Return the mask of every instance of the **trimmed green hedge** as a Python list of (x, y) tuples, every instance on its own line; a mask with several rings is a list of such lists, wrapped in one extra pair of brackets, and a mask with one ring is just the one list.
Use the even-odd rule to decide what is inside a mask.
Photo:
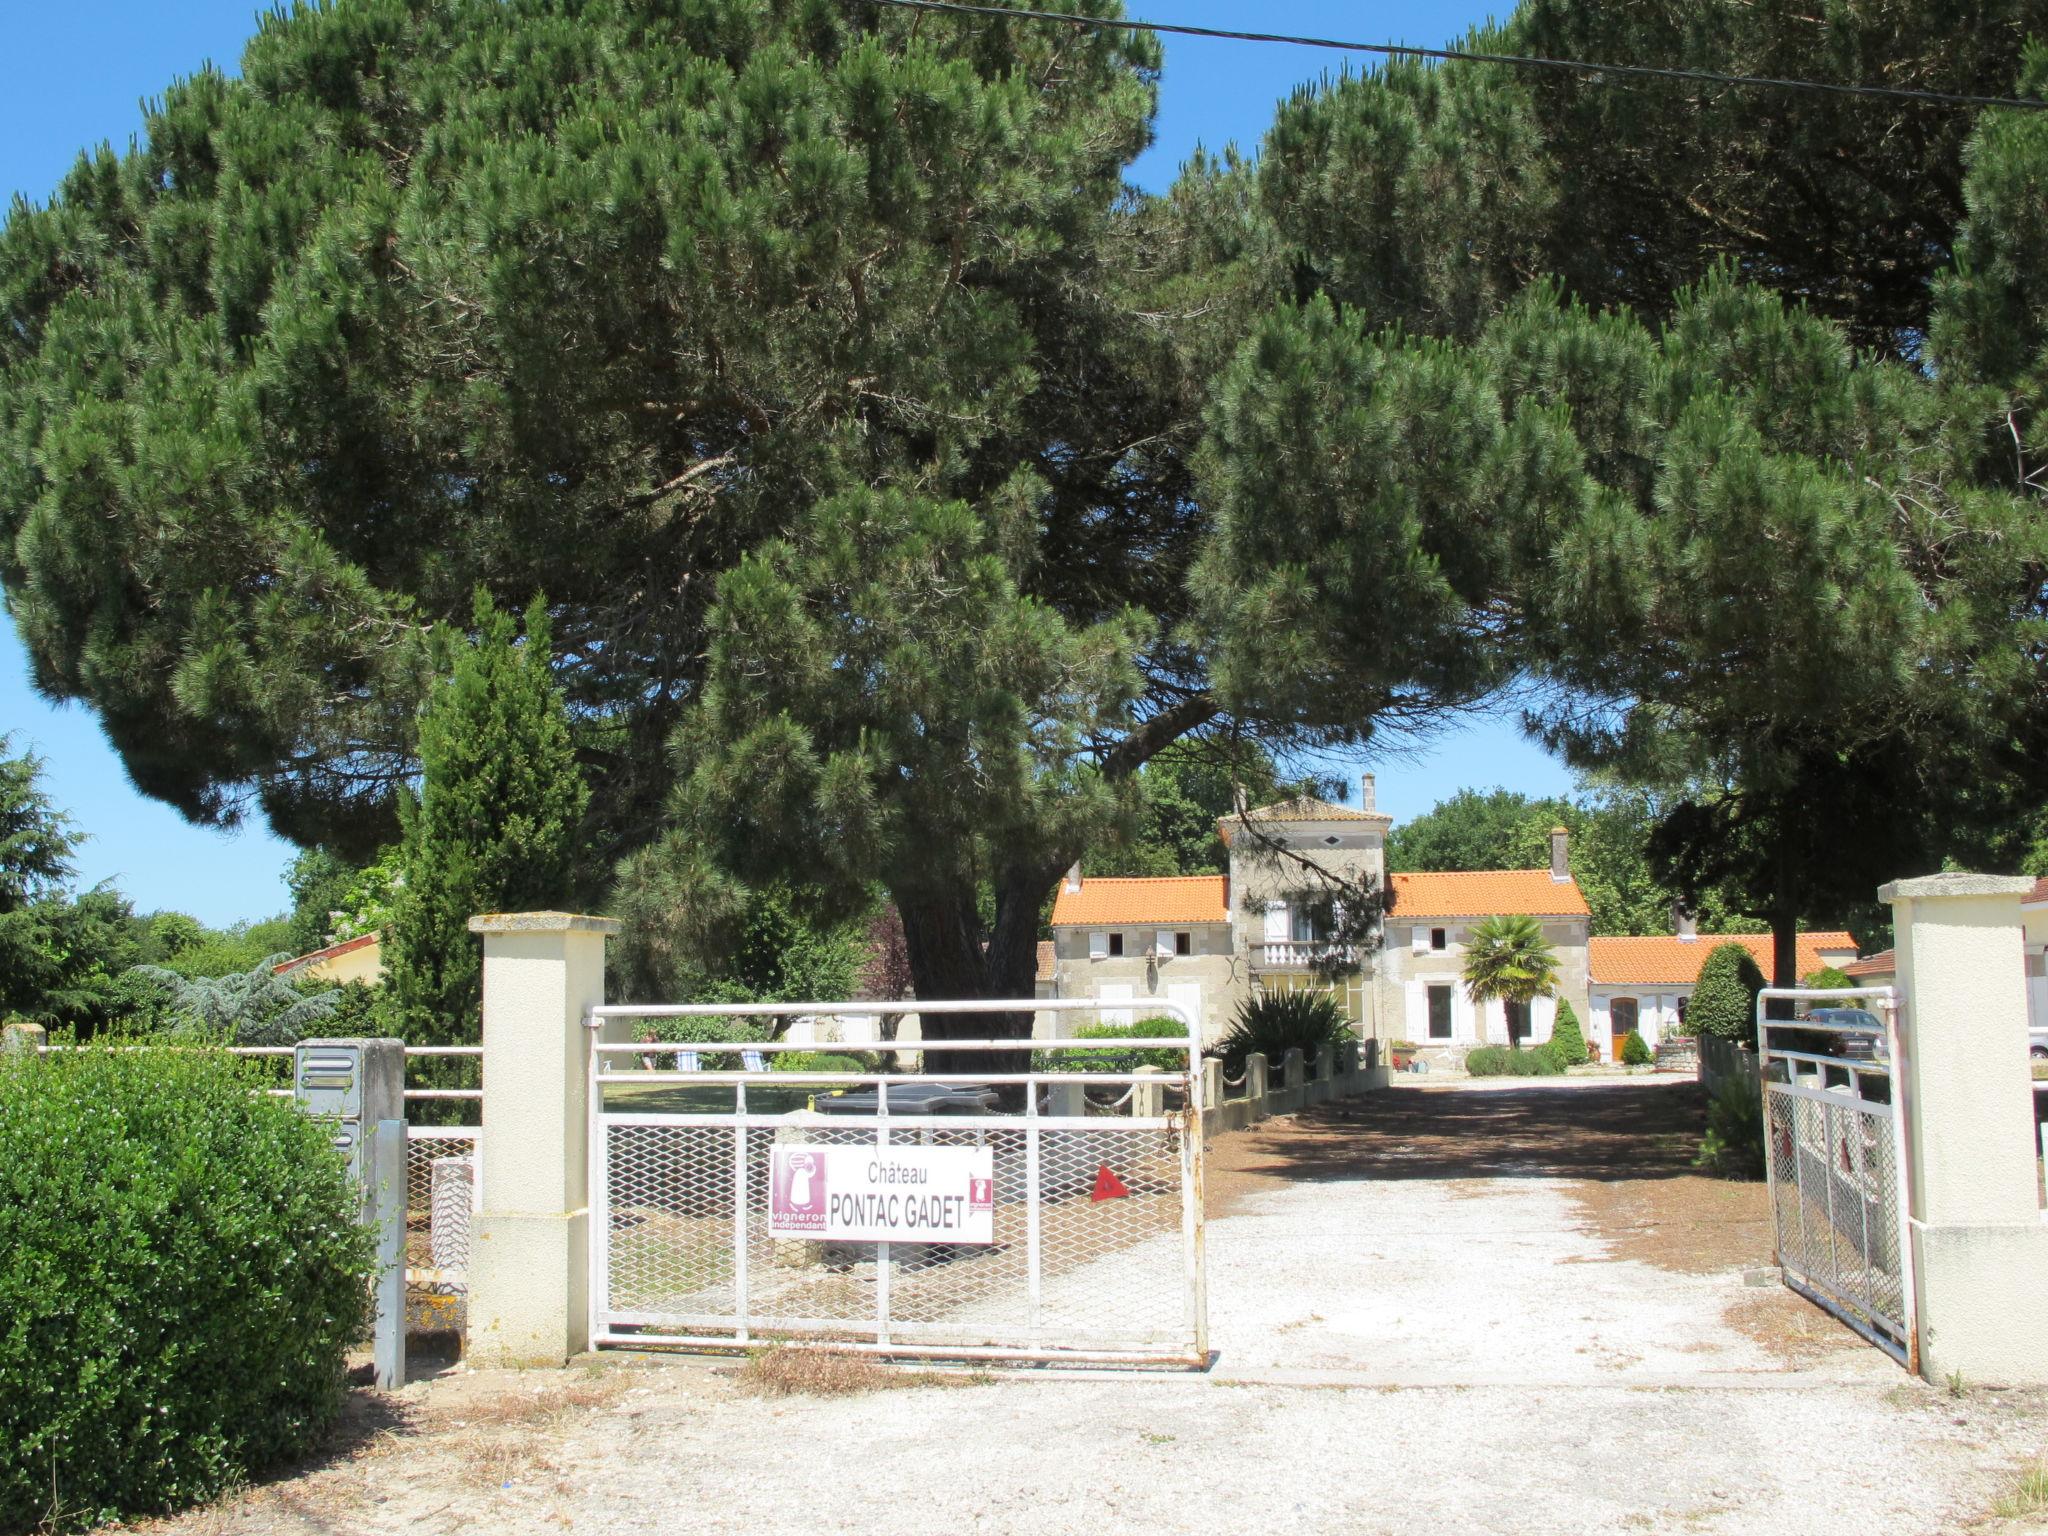
[(344, 1396), (345, 1351), (368, 1332), (373, 1241), (358, 1220), (358, 1199), (326, 1131), (287, 1102), (250, 1092), (256, 1076), (240, 1061), (207, 1049), (79, 1053), (0, 1063), (0, 1528), (80, 1526), (120, 1515), (157, 1512), (216, 1496), (266, 1465), (310, 1450), (332, 1423)]
[[(1146, 1049), (1034, 1051), (1032, 1070), (1042, 1072), (1075, 1072), (1132, 1073), (1142, 1066), (1150, 1066), (1179, 1077), (1189, 1069), (1187, 1053), (1167, 1048)], [(1094, 1024), (1077, 1029), (1071, 1037), (1076, 1040), (1108, 1040), (1158, 1038), (1187, 1038), (1187, 1026), (1178, 1019), (1154, 1016), (1128, 1024)]]
[(1758, 994), (1765, 985), (1764, 975), (1746, 946), (1731, 942), (1718, 945), (1704, 961), (1686, 1011), (1687, 1029), (1743, 1044), (1753, 1044), (1756, 1038), (1755, 1008)]
[(1468, 1074), (1480, 1077), (1505, 1076), (1550, 1077), (1564, 1074), (1564, 1064), (1557, 1052), (1548, 1043), (1536, 1047), (1511, 1049), (1505, 1046), (1489, 1045), (1476, 1047), (1467, 1053), (1464, 1065)]
[(1620, 1055), (1621, 1064), (1631, 1066), (1651, 1065), (1654, 1060), (1654, 1055), (1639, 1032), (1631, 1030), (1625, 1035)]

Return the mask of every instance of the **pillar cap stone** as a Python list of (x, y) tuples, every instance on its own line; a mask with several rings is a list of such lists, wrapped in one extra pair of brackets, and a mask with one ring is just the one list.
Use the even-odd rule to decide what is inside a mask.
[(619, 933), (622, 925), (618, 919), (555, 911), (490, 913), (471, 916), (467, 924), (469, 932), (481, 934), (516, 934), (581, 932), (607, 935)]
[(1879, 901), (1890, 903), (1908, 900), (2010, 896), (2022, 898), (2033, 888), (2033, 878), (2025, 876), (2004, 876), (1963, 872), (1945, 872), (1937, 874), (1894, 881), (1878, 888)]

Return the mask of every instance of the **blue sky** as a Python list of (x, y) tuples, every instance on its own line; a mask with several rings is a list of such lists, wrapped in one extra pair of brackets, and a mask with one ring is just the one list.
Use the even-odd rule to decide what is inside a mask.
[[(250, 0), (74, 0), (74, 4), (10, 7), (8, 89), (0, 94), (0, 194), (47, 198), (82, 147), (105, 139), (123, 147), (140, 126), (140, 101), (209, 59), (232, 71), (256, 23)], [(52, 707), (30, 688), (25, 656), (11, 626), (0, 626), (0, 731), (47, 759), (47, 787), (87, 836), (79, 871), (88, 883), (112, 879), (144, 910), (176, 907), (214, 925), (271, 915), (288, 905), (282, 874), (294, 850), (258, 826), (231, 833), (189, 826), (173, 811), (136, 793), (88, 710)], [(1196, 144), (1254, 150), (1276, 102), (1298, 85), (1342, 68), (1342, 56), (1289, 47), (1169, 37), (1156, 144), (1133, 169), (1139, 184), (1160, 189)], [(1403, 820), (1461, 787), (1504, 786), (1544, 795), (1569, 789), (1569, 775), (1504, 719), (1487, 718), (1391, 760), (1330, 766), (1377, 771), (1380, 807)], [(1128, 14), (1163, 21), (1282, 30), (1366, 40), (1441, 44), (1485, 17), (1482, 8), (1417, 0), (1368, 7), (1343, 0), (1293, 0), (1248, 14), (1240, 0), (1125, 0)]]

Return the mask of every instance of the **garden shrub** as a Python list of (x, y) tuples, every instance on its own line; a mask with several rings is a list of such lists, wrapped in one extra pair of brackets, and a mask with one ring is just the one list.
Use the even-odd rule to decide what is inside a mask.
[(1559, 998), (1550, 1043), (1564, 1066), (1583, 1065), (1590, 1059), (1581, 1025), (1568, 1000)]
[(358, 1220), (358, 1198), (325, 1129), (288, 1103), (250, 1092), (257, 1079), (244, 1064), (215, 1051), (92, 1052), (0, 1063), (0, 1528), (69, 1527), (213, 1498), (266, 1465), (308, 1451), (332, 1422), (344, 1398), (345, 1351), (367, 1333), (373, 1242)]
[(771, 1054), (767, 1059), (771, 1070), (797, 1072), (841, 1072), (849, 1074), (859, 1074), (876, 1070), (859, 1058), (848, 1055), (818, 1051), (791, 1051)]
[[(1854, 980), (1845, 971), (1833, 966), (1822, 966), (1802, 979), (1802, 985), (1809, 988), (1838, 990), (1851, 988), (1855, 985)], [(1810, 1006), (1822, 1006), (1817, 1002)]]
[[(1165, 1048), (1088, 1051), (1071, 1050), (1034, 1052), (1032, 1070), (1044, 1072), (1075, 1071), (1113, 1073), (1130, 1073), (1145, 1065), (1179, 1077), (1189, 1069), (1186, 1052)], [(1106, 1040), (1154, 1038), (1187, 1038), (1187, 1028), (1180, 1020), (1156, 1016), (1129, 1024), (1093, 1024), (1077, 1029), (1070, 1038), (1078, 1040)]]
[[(667, 1016), (646, 1021), (645, 1030), (651, 1031), (659, 1043), (671, 1045), (752, 1045), (767, 1039), (768, 1017), (716, 1016)], [(698, 1069), (709, 1071), (732, 1071), (742, 1069), (742, 1058), (735, 1052), (699, 1052)], [(665, 1069), (670, 1063), (662, 1052), (657, 1064)]]
[(1211, 1054), (1221, 1055), (1227, 1075), (1239, 1075), (1249, 1054), (1264, 1053), (1277, 1080), (1286, 1051), (1298, 1048), (1311, 1066), (1320, 1049), (1354, 1042), (1357, 1037), (1343, 1011), (1327, 992), (1310, 991), (1283, 993), (1257, 993), (1240, 1003), (1230, 1028)]
[(1620, 1054), (1621, 1063), (1630, 1066), (1651, 1065), (1654, 1060), (1653, 1054), (1639, 1032), (1632, 1030), (1625, 1036)]
[(1765, 984), (1763, 974), (1746, 946), (1734, 943), (1717, 945), (1704, 962), (1685, 1014), (1688, 1029), (1743, 1044), (1753, 1043), (1756, 1033), (1755, 1013), (1757, 997)]
[(1558, 1056), (1546, 1046), (1530, 1048), (1512, 1048), (1496, 1045), (1486, 1045), (1473, 1048), (1465, 1057), (1465, 1068), (1468, 1074), (1481, 1077), (1508, 1076), (1545, 1077), (1562, 1075), (1564, 1068)]
[(1754, 1180), (1765, 1176), (1765, 1135), (1762, 1097), (1753, 1084), (1736, 1074), (1719, 1080), (1714, 1089), (1707, 1108), (1707, 1126), (1694, 1165), (1727, 1177)]

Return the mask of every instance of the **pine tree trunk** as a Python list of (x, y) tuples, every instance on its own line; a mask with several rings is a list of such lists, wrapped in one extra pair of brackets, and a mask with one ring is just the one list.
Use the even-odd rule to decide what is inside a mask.
[[(1776, 854), (1776, 897), (1771, 917), (1773, 944), (1771, 985), (1775, 987), (1797, 987), (1800, 981), (1797, 971), (1798, 902), (1797, 897), (1797, 855), (1792, 838), (1781, 832), (1778, 836)], [(1789, 1019), (1795, 1016), (1795, 1005), (1790, 999), (1772, 999), (1767, 1005), (1767, 1017)]]
[[(1059, 872), (1034, 869), (1007, 870), (996, 886), (996, 919), (992, 930), (984, 933), (974, 890), (892, 893), (902, 920), (915, 994), (921, 1000), (1032, 998), (1035, 988), (1038, 911)], [(1027, 1038), (1031, 1032), (1032, 1011), (921, 1017), (924, 1040)], [(1004, 1073), (1028, 1070), (1028, 1058), (1023, 1052), (925, 1052), (925, 1071), (956, 1073)]]

